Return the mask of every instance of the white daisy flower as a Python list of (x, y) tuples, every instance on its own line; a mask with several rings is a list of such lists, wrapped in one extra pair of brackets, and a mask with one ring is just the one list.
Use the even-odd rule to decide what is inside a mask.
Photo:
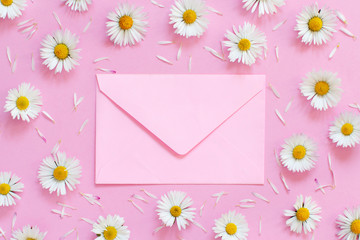
[(303, 230), (305, 234), (313, 231), (316, 227), (317, 222), (320, 222), (321, 218), (320, 214), (321, 212), (321, 208), (317, 206), (317, 204), (313, 201), (312, 201), (311, 197), (305, 197), (305, 200), (301, 194), (297, 198), (296, 202), (294, 206), (294, 210), (285, 210), (283, 214), (287, 217), (291, 217), (286, 221), (286, 225), (290, 227), (290, 230), (297, 233), (301, 233)]
[(234, 25), (233, 27), (233, 32), (228, 30), (225, 36), (229, 41), (224, 41), (224, 45), (228, 47), (230, 61), (233, 62), (237, 61), (238, 63), (242, 62), (243, 64), (250, 65), (254, 64), (257, 58), (261, 57), (263, 53), (267, 50), (267, 46), (266, 42), (267, 42), (265, 34), (257, 29), (255, 25), (245, 22), (243, 27), (239, 26), (238, 30)]
[(76, 188), (76, 184), (80, 183), (79, 179), (81, 176), (81, 167), (78, 160), (74, 158), (67, 158), (65, 153), (61, 152), (57, 152), (53, 159), (52, 156), (44, 158), (40, 168), (38, 177), (43, 188), (48, 189), (50, 193), (56, 191), (58, 196), (61, 195), (66, 195), (66, 186), (71, 192)]
[(296, 172), (302, 172), (307, 171), (311, 169), (315, 166), (315, 162), (317, 161), (316, 150), (317, 148), (315, 142), (307, 136), (303, 134), (296, 134), (291, 137), (285, 140), (285, 144), (282, 145), (282, 150), (280, 153), (281, 161), (284, 167), (287, 167), (289, 171)]
[(39, 90), (34, 88), (28, 83), (23, 83), (18, 86), (18, 89), (15, 88), (8, 91), (8, 96), (6, 97), (5, 112), (10, 112), (13, 119), (17, 118), (19, 120), (20, 118), (24, 121), (30, 122), (30, 119), (35, 119), (39, 114), (41, 110), (42, 102), (42, 98)]
[(72, 11), (77, 11), (81, 12), (88, 11), (88, 5), (90, 5), (92, 4), (92, 0), (62, 0), (66, 2), (65, 4), (69, 7), (70, 7)]
[(324, 71), (313, 71), (308, 73), (306, 77), (300, 85), (300, 89), (302, 94), (309, 100), (311, 99), (311, 106), (318, 110), (327, 110), (329, 106), (330, 108), (336, 106), (341, 99), (342, 90), (340, 87), (341, 83), (341, 79), (337, 77), (337, 74), (335, 73)]
[(234, 211), (230, 211), (227, 213), (222, 215), (221, 218), (215, 220), (215, 227), (213, 227), (213, 231), (214, 231), (216, 235), (215, 238), (217, 238), (221, 237), (222, 240), (246, 240), (248, 235), (249, 229), (248, 224), (244, 216), (239, 213), (237, 213)]
[(110, 21), (106, 22), (107, 29), (107, 33), (113, 43), (121, 46), (134, 45), (139, 42), (143, 40), (146, 32), (146, 27), (148, 26), (148, 22), (144, 20), (146, 20), (146, 15), (143, 11), (143, 8), (134, 6), (127, 3), (121, 3), (115, 11), (109, 13), (107, 17)]
[(260, 17), (266, 13), (267, 14), (273, 14), (277, 13), (277, 8), (281, 7), (281, 6), (285, 5), (285, 0), (243, 0), (244, 5), (243, 8), (246, 8), (247, 12), (248, 11), (251, 9), (252, 14), (256, 9), (258, 6), (258, 16)]
[(337, 223), (340, 230), (337, 235), (338, 235), (339, 239), (348, 240), (358, 240), (360, 235), (360, 207), (351, 210), (347, 209), (346, 209), (343, 214), (344, 215), (339, 215), (338, 220), (337, 218)]
[(336, 146), (349, 147), (354, 147), (355, 145), (360, 143), (360, 116), (349, 112), (344, 112), (346, 113), (342, 113), (338, 116), (329, 130), (329, 136), (331, 140), (335, 143), (336, 143)]
[(16, 194), (23, 191), (24, 185), (24, 184), (20, 182), (20, 178), (10, 172), (0, 172), (0, 207), (5, 206), (9, 206), (16, 205), (15, 198), (18, 199), (22, 199)]
[(207, 29), (208, 21), (205, 17), (207, 13), (207, 7), (205, 1), (201, 0), (177, 0), (171, 8), (170, 19), (170, 24), (173, 24), (173, 28), (175, 28), (175, 33), (186, 37), (186, 38), (195, 36), (200, 37), (205, 31)]
[(129, 239), (130, 235), (130, 231), (129, 231), (127, 226), (123, 226), (125, 222), (123, 218), (117, 215), (111, 216), (113, 215), (108, 215), (105, 220), (105, 218), (101, 216), (97, 219), (97, 223), (94, 223), (93, 226), (92, 232), (94, 232), (98, 237), (94, 240), (125, 240)]
[(9, 19), (13, 19), (22, 15), (22, 11), (25, 9), (26, 5), (27, 7), (26, 0), (0, 0), (0, 18), (6, 19), (4, 18), (8, 17)]
[(306, 7), (297, 17), (297, 24), (294, 31), (298, 31), (298, 37), (302, 38), (302, 42), (306, 44), (311, 44), (320, 45), (327, 42), (332, 37), (334, 32), (336, 32), (335, 28), (336, 26), (336, 17), (332, 11), (326, 8), (319, 9), (317, 3)]
[(76, 49), (76, 45), (78, 44), (79, 40), (77, 36), (73, 34), (68, 30), (58, 30), (52, 35), (48, 34), (42, 42), (43, 48), (40, 49), (41, 58), (44, 59), (43, 64), (47, 66), (51, 70), (55, 69), (55, 73), (61, 73), (63, 69), (67, 72), (73, 69), (75, 65), (79, 65), (78, 60), (80, 59), (79, 55), (80, 49)]
[(48, 232), (40, 232), (40, 229), (36, 226), (33, 227), (28, 225), (22, 228), (24, 229), (21, 230), (17, 230), (14, 232), (13, 233), (11, 240), (43, 240), (47, 233)]
[(193, 203), (191, 198), (186, 196), (186, 193), (179, 191), (171, 191), (166, 194), (162, 196), (158, 203), (157, 210), (159, 218), (165, 226), (170, 227), (176, 222), (179, 230), (186, 229), (186, 227), (189, 223), (189, 221), (192, 222), (195, 216), (195, 208), (189, 208)]

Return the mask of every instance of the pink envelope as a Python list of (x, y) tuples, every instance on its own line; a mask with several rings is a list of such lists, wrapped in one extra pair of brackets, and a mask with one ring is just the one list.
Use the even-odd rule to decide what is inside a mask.
[(97, 74), (98, 88), (96, 97), (96, 184), (264, 184), (265, 110), (265, 76), (261, 75), (121, 75)]

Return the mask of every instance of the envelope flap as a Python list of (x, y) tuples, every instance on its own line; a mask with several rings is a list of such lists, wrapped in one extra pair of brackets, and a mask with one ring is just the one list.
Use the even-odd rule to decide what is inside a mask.
[(265, 76), (261, 75), (121, 75), (97, 74), (99, 90), (175, 152), (180, 155), (185, 155), (195, 147), (217, 128), (249, 101), (265, 88)]

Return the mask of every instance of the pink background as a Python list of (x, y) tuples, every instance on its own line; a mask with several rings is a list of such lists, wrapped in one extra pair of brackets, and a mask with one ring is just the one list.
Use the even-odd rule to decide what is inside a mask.
[[(13, 171), (24, 180), (25, 190), (15, 207), (0, 208), (0, 226), (9, 234), (13, 213), (18, 212), (17, 228), (27, 224), (37, 225), (44, 231), (48, 231), (47, 239), (56, 239), (74, 227), (79, 230), (80, 239), (94, 239), (90, 225), (80, 220), (80, 216), (95, 220), (99, 215), (116, 214), (124, 216), (131, 231), (131, 239), (177, 239), (178, 232), (175, 228), (163, 230), (153, 236), (152, 231), (160, 224), (155, 213), (156, 204), (153, 200), (150, 204), (137, 203), (146, 211), (143, 216), (126, 200), (134, 193), (139, 193), (140, 186), (95, 186), (94, 181), (95, 87), (96, 66), (114, 69), (119, 73), (187, 73), (188, 56), (193, 55), (192, 74), (266, 74), (268, 79), (280, 92), (282, 98), (276, 99), (271, 91), (267, 89), (267, 124), (265, 177), (271, 179), (278, 187), (280, 194), (275, 195), (267, 182), (264, 186), (145, 186), (149, 190), (159, 196), (172, 189), (187, 191), (194, 201), (197, 208), (207, 199), (203, 217), (196, 218), (208, 231), (207, 235), (194, 225), (179, 234), (187, 239), (215, 239), (211, 228), (215, 219), (225, 212), (235, 209), (235, 205), (240, 199), (252, 197), (251, 191), (259, 192), (270, 199), (270, 204), (259, 201), (254, 209), (236, 209), (247, 217), (250, 228), (249, 239), (290, 239), (310, 239), (312, 235), (304, 236), (291, 233), (285, 225), (285, 219), (282, 215), (284, 209), (291, 208), (298, 194), (311, 195), (323, 209), (322, 220), (315, 232), (315, 239), (335, 239), (336, 229), (335, 218), (347, 207), (357, 206), (360, 200), (358, 179), (360, 163), (359, 158), (360, 148), (338, 149), (328, 140), (328, 127), (338, 113), (349, 109), (348, 104), (359, 100), (359, 82), (360, 74), (358, 70), (360, 59), (358, 42), (338, 32), (328, 44), (319, 47), (303, 45), (293, 30), (297, 13), (307, 4), (314, 3), (310, 0), (290, 1), (274, 16), (265, 16), (260, 19), (254, 14), (244, 11), (240, 0), (208, 1), (209, 5), (223, 12), (224, 16), (209, 14), (210, 26), (201, 39), (182, 39), (174, 35), (168, 17), (171, 1), (164, 1), (167, 8), (161, 9), (153, 5), (147, 0), (131, 1), (143, 6), (148, 13), (150, 25), (145, 41), (131, 48), (114, 47), (106, 35), (105, 24), (107, 13), (117, 6), (117, 1), (96, 1), (87, 13), (81, 14), (72, 12), (60, 1), (35, 0), (35, 4), (29, 1), (24, 16), (14, 21), (0, 20), (0, 34), (1, 42), (0, 53), (1, 79), (0, 98), (3, 106), (8, 89), (16, 87), (22, 82), (30, 82), (42, 91), (44, 107), (56, 120), (55, 125), (42, 116), (29, 124), (12, 120), (8, 113), (0, 112), (0, 171)], [(228, 29), (245, 21), (254, 23), (267, 34), (269, 53), (266, 61), (259, 61), (251, 67), (220, 61), (201, 48), (205, 45), (220, 50), (219, 42)], [(81, 160), (83, 175), (77, 190), (64, 197), (58, 197), (42, 189), (37, 179), (37, 170), (42, 159), (49, 154), (58, 139), (62, 139), (61, 150)], [(81, 65), (71, 72), (55, 75), (42, 66), (39, 54), (40, 42), (45, 36), (58, 28), (51, 11), (57, 12), (64, 26), (80, 36)], [(344, 95), (338, 106), (325, 112), (318, 112), (300, 95), (298, 87), (302, 77), (311, 70), (321, 68), (339, 73), (343, 81)], [(307, 134), (319, 143), (319, 160), (314, 170), (301, 174), (293, 174), (278, 166), (273, 155), (274, 147), (279, 151), (284, 139), (299, 131)], [(326, 4), (334, 9), (340, 9), (349, 19), (349, 29), (359, 35), (358, 24), (360, 17), (355, 9), (358, 5), (357, 1), (351, 0), (347, 4), (334, 0), (320, 0), (320, 6)], [(337, 189), (327, 191), (326, 195), (315, 191), (314, 177), (324, 184), (330, 184), (331, 180), (326, 157), (329, 152), (332, 156), (337, 183)], [(17, 29), (16, 24), (31, 17), (35, 17), (40, 29), (29, 42)], [(61, 220), (57, 215), (50, 213), (52, 208), (61, 209), (56, 205), (57, 201), (77, 206), (78, 210), (67, 210), (72, 216)], [(100, 195), (103, 208), (89, 205), (80, 195), (78, 191)], [(13, 58), (17, 54), (18, 64), (16, 72), (12, 74), (6, 58), (6, 46), (10, 46)], [(74, 92), (86, 97), (76, 113), (72, 111)], [(229, 191), (215, 208), (211, 195), (220, 191)], [(279, 178), (280, 171), (286, 176), (291, 192), (286, 193)], [(284, 127), (274, 113), (275, 107), (281, 110), (287, 122)], [(162, 63), (155, 58), (157, 53), (175, 62), (173, 66)], [(180, 39), (183, 43), (183, 55), (178, 63), (175, 59)], [(46, 145), (36, 134), (34, 127), (39, 128), (49, 140)], [(341, 46), (332, 60), (328, 61), (328, 55), (339, 41)], [(175, 40), (176, 44), (169, 46), (156, 45), (158, 40)], [(111, 61), (92, 64), (93, 59), (104, 56), (110, 57)], [(81, 136), (76, 133), (85, 119), (90, 119)], [(289, 21), (277, 31), (272, 32), (273, 26), (285, 19)], [(33, 51), (36, 62), (36, 72), (31, 72), (31, 55)], [(94, 21), (87, 33), (81, 32), (91, 17)], [(283, 113), (288, 101), (293, 98), (293, 106), (287, 114)], [(276, 62), (274, 50), (275, 45), (279, 45), (280, 63)], [(258, 223), (261, 215), (263, 220), (262, 236), (258, 236)], [(76, 239), (74, 234), (67, 239)]]

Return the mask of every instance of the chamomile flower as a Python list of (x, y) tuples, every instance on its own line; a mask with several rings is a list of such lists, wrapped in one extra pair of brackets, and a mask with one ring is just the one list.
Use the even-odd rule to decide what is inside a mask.
[(64, 0), (62, 1), (66, 1), (66, 5), (71, 8), (72, 11), (77, 11), (81, 12), (88, 11), (88, 4), (89, 6), (92, 2), (92, 0)]
[(318, 110), (327, 110), (330, 106), (330, 108), (336, 106), (341, 99), (342, 90), (340, 87), (341, 83), (341, 79), (334, 73), (326, 71), (313, 71), (308, 73), (306, 77), (300, 85), (300, 89), (302, 94), (309, 100), (311, 100), (311, 106)]
[(302, 195), (298, 196), (293, 210), (285, 210), (284, 215), (290, 218), (286, 221), (286, 225), (289, 226), (291, 231), (298, 233), (304, 232), (305, 234), (313, 231), (316, 227), (317, 222), (320, 222), (321, 218), (320, 214), (321, 212), (321, 208), (317, 206), (317, 204), (313, 201), (312, 201), (311, 197), (304, 197)]
[(354, 147), (355, 145), (360, 143), (360, 116), (349, 112), (345, 112), (343, 113), (342, 113), (338, 116), (329, 130), (329, 136), (331, 140), (335, 143), (336, 143), (336, 146), (349, 147)]
[(343, 214), (344, 215), (339, 215), (338, 220), (337, 218), (337, 223), (340, 230), (337, 235), (338, 235), (339, 239), (350, 240), (356, 240), (359, 238), (360, 234), (360, 207), (351, 210), (347, 209), (346, 209)]
[(106, 23), (107, 29), (107, 33), (113, 43), (121, 46), (134, 45), (139, 42), (143, 40), (146, 32), (146, 28), (148, 24), (146, 20), (146, 15), (143, 11), (143, 8), (134, 6), (127, 3), (121, 3), (114, 11), (109, 13), (107, 17), (110, 20)]
[(63, 69), (67, 72), (73, 69), (75, 65), (79, 65), (78, 60), (80, 59), (79, 55), (80, 49), (76, 49), (76, 45), (78, 44), (79, 40), (77, 36), (66, 29), (67, 30), (58, 30), (52, 35), (48, 34), (42, 42), (43, 48), (40, 49), (40, 54), (42, 59), (44, 59), (43, 64), (47, 66), (51, 70), (55, 69), (55, 73), (61, 73)]
[(5, 112), (10, 112), (13, 119), (17, 118), (18, 120), (20, 119), (24, 121), (30, 122), (30, 119), (35, 119), (39, 114), (41, 110), (42, 102), (40, 92), (39, 90), (34, 88), (28, 83), (23, 83), (18, 86), (18, 89), (15, 88), (8, 91), (8, 96), (6, 97)]
[(260, 17), (265, 14), (273, 14), (277, 13), (277, 8), (281, 7), (281, 6), (285, 5), (285, 0), (243, 0), (244, 5), (243, 8), (246, 8), (247, 11), (251, 9), (252, 14), (256, 9), (258, 6), (258, 16)]
[(189, 208), (193, 203), (191, 198), (186, 196), (186, 193), (179, 191), (171, 191), (166, 194), (162, 196), (158, 203), (157, 210), (159, 218), (165, 226), (170, 227), (176, 222), (179, 230), (186, 229), (186, 227), (189, 223), (189, 221), (192, 222), (195, 216), (195, 208)]
[(170, 20), (170, 24), (173, 24), (173, 28), (175, 29), (175, 33), (186, 37), (186, 38), (195, 36), (200, 37), (204, 33), (207, 28), (208, 20), (205, 16), (207, 13), (207, 9), (205, 1), (201, 0), (176, 0), (174, 5), (171, 7)]
[(26, 0), (0, 0), (0, 18), (1, 18), (5, 19), (6, 17), (10, 19), (13, 19), (22, 15), (22, 11), (25, 9), (26, 5), (27, 7)]
[(214, 231), (216, 235), (215, 238), (217, 238), (221, 237), (222, 240), (246, 240), (248, 235), (249, 229), (248, 224), (244, 216), (234, 211), (230, 211), (227, 213), (222, 215), (221, 218), (215, 220), (215, 227), (213, 227), (213, 231)]
[(327, 42), (332, 37), (334, 32), (336, 32), (335, 28), (336, 26), (336, 17), (332, 11), (326, 8), (319, 9), (317, 3), (306, 7), (297, 17), (297, 24), (294, 31), (298, 31), (298, 37), (302, 38), (302, 42), (306, 44), (311, 44), (320, 45)]
[(92, 232), (94, 232), (97, 236), (98, 237), (94, 240), (125, 240), (129, 239), (130, 235), (130, 231), (129, 231), (127, 226), (123, 226), (125, 222), (123, 218), (117, 215), (111, 216), (113, 215), (109, 215), (105, 218), (101, 216), (97, 219), (97, 223), (94, 223), (93, 226)]
[(234, 25), (233, 28), (234, 33), (228, 30), (225, 36), (229, 41), (224, 41), (224, 45), (228, 47), (230, 61), (233, 62), (237, 61), (238, 63), (242, 62), (242, 63), (250, 66), (255, 63), (257, 58), (261, 57), (263, 53), (267, 50), (266, 37), (264, 33), (257, 29), (255, 25), (245, 22), (243, 27), (239, 25), (238, 30)]
[(316, 150), (317, 148), (315, 142), (307, 136), (303, 134), (296, 134), (291, 137), (285, 140), (285, 144), (282, 145), (282, 150), (280, 153), (281, 161), (284, 167), (287, 167), (289, 171), (296, 172), (302, 172), (307, 171), (311, 169), (315, 166), (315, 161), (317, 161)]
[(76, 188), (76, 184), (80, 183), (79, 179), (81, 176), (81, 167), (78, 160), (74, 158), (67, 158), (66, 154), (62, 152), (57, 152), (53, 159), (52, 156), (44, 158), (40, 168), (38, 177), (43, 188), (48, 189), (50, 193), (56, 191), (58, 196), (61, 195), (66, 195), (66, 188), (72, 191)]
[(47, 233), (48, 232), (40, 232), (40, 229), (36, 226), (30, 226), (28, 225), (22, 228), (24, 229), (21, 230), (17, 230), (14, 232), (13, 233), (11, 240), (43, 240)]
[(18, 199), (22, 199), (16, 194), (23, 191), (24, 185), (24, 184), (20, 182), (20, 178), (10, 172), (0, 172), (0, 207), (3, 206), (9, 206), (16, 205), (15, 198)]

